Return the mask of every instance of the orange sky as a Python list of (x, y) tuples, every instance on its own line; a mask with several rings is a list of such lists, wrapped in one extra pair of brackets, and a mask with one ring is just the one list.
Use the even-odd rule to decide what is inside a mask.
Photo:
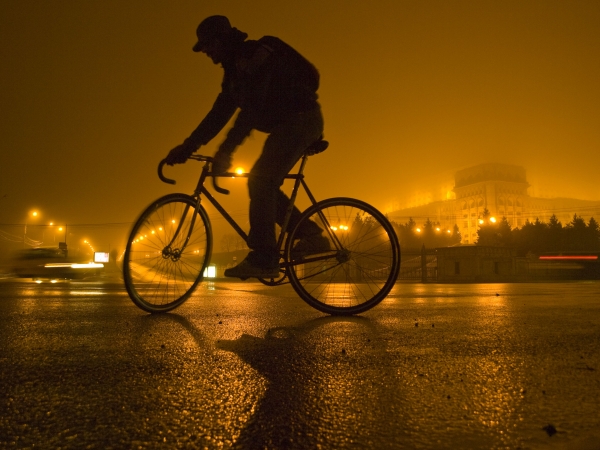
[[(210, 14), (226, 14), (234, 25), (256, 39), (267, 33), (285, 39), (314, 63), (321, 71), (321, 97), (330, 149), (310, 160), (306, 174), (318, 197), (347, 196), (361, 198), (384, 210), (393, 205), (402, 205), (418, 192), (439, 191), (452, 180), (455, 171), (481, 162), (500, 162), (525, 166), (532, 187), (530, 194), (600, 199), (598, 176), (600, 143), (600, 1), (477, 1), (327, 0), (180, 1), (136, 0), (60, 1), (8, 0), (0, 3), (1, 72), (0, 85), (2, 104), (0, 174), (0, 223), (22, 223), (29, 208), (38, 207), (54, 220), (75, 223), (130, 222), (155, 197), (176, 190), (191, 191), (197, 167), (174, 168), (170, 173), (181, 181), (175, 188), (160, 183), (155, 175), (157, 162), (186, 137), (208, 111), (219, 90), (222, 71), (203, 55), (192, 53), (197, 23)], [(256, 132), (236, 154), (236, 163), (249, 169), (265, 137)], [(230, 201), (240, 213), (246, 210), (246, 188), (239, 181), (238, 202)], [(219, 137), (205, 151), (212, 154), (220, 141)]]

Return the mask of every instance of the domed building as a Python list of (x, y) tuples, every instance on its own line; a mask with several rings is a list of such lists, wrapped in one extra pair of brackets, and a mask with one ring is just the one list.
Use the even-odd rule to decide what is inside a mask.
[(490, 216), (500, 221), (504, 216), (513, 228), (521, 228), (528, 220), (532, 222), (538, 219), (546, 223), (553, 214), (564, 224), (569, 223), (576, 213), (589, 221), (590, 216), (600, 220), (600, 201), (592, 201), (567, 198), (540, 198), (528, 196), (529, 185), (524, 167), (508, 164), (487, 163), (456, 171), (453, 191), (455, 198), (441, 201), (435, 201), (419, 206), (402, 209), (388, 213), (389, 218), (399, 223), (405, 223), (411, 218), (420, 224), (429, 219), (440, 224), (443, 229), (451, 229), (457, 224), (462, 237), (461, 244), (474, 244), (477, 240), (477, 230), (485, 210), (489, 211)]

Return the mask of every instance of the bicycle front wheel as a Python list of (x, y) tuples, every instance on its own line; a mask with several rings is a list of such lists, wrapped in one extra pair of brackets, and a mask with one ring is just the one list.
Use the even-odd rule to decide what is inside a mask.
[[(303, 300), (320, 311), (334, 315), (350, 315), (364, 312), (381, 302), (390, 291), (397, 280), (400, 268), (400, 245), (392, 225), (376, 208), (359, 200), (348, 198), (332, 198), (317, 203), (304, 212), (299, 223), (286, 241), (286, 252), (289, 265), (288, 276), (293, 287)], [(299, 238), (297, 234), (307, 220), (313, 221), (324, 230), (322, 234), (329, 240), (331, 251), (305, 256), (294, 255), (294, 246)]]
[(167, 312), (181, 305), (191, 294), (202, 278), (210, 259), (212, 244), (212, 237), (209, 219), (205, 210), (200, 204), (196, 210), (197, 201), (186, 194), (171, 194), (156, 200), (142, 213), (131, 231), (124, 255), (123, 272), (126, 289), (134, 303), (142, 309), (150, 313)]

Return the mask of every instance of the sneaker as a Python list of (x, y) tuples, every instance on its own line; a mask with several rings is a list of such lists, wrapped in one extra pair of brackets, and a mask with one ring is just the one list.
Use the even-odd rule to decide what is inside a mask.
[(261, 278), (266, 279), (279, 277), (279, 267), (271, 268), (265, 268), (256, 266), (250, 263), (247, 258), (234, 267), (226, 269), (224, 273), (225, 277), (233, 277), (245, 280), (249, 278)]
[(327, 252), (327, 251), (331, 250), (330, 241), (324, 236), (319, 234), (315, 234), (300, 239), (298, 243), (294, 246), (292, 250), (291, 255), (294, 259), (301, 258), (314, 254)]

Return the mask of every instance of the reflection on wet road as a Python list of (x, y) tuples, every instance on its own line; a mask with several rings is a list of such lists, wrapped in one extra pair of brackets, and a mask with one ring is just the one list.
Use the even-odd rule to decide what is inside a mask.
[(572, 448), (597, 449), (600, 441), (600, 283), (464, 285), (399, 284), (382, 304), (360, 317), (335, 318), (322, 315), (300, 301), (289, 286), (269, 287), (256, 283), (206, 282), (199, 287), (193, 298), (172, 314), (148, 315), (134, 307), (119, 284), (77, 282), (41, 285), (19, 281), (0, 282), (0, 447), (79, 448), (341, 448)]

